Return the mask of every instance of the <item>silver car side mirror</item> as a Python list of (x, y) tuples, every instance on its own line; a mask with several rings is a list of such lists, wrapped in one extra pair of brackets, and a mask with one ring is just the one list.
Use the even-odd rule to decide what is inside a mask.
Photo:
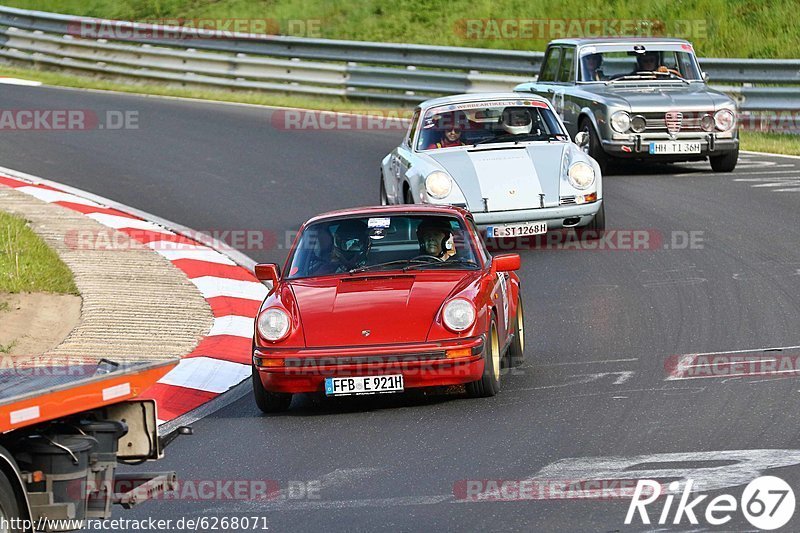
[(575, 142), (578, 146), (583, 147), (589, 144), (589, 137), (587, 132), (585, 131), (579, 131), (575, 136)]
[(704, 82), (708, 82), (709, 81), (709, 77), (707, 72), (702, 72), (701, 77)]

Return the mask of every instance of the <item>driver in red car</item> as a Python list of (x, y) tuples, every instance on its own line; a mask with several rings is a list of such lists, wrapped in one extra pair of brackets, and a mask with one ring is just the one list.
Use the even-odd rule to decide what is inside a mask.
[(421, 222), (417, 229), (417, 236), (420, 248), (420, 254), (426, 256), (431, 256), (441, 261), (445, 261), (456, 255), (454, 240), (450, 225), (447, 221), (426, 219)]
[(360, 220), (343, 220), (336, 229), (333, 235), (332, 249), (330, 255), (330, 260), (321, 264), (312, 272), (316, 275), (322, 275), (348, 272), (353, 269), (362, 267), (366, 264), (371, 245), (367, 224)]

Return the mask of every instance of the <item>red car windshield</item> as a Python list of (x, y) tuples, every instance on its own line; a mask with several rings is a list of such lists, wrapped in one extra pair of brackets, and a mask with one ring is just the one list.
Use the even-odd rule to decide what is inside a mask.
[(468, 230), (460, 220), (451, 217), (423, 215), (380, 215), (363, 217), (342, 218), (315, 223), (305, 228), (290, 259), (287, 279), (294, 279), (334, 274), (409, 269), (475, 269), (480, 267)]

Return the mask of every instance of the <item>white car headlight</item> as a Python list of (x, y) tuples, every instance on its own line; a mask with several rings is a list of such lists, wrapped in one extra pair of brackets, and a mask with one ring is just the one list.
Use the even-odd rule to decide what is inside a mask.
[(270, 341), (277, 341), (283, 339), (288, 334), (291, 323), (291, 319), (285, 311), (277, 308), (269, 308), (259, 315), (257, 323), (259, 332), (262, 337)]
[(629, 129), (630, 125), (630, 117), (628, 113), (624, 111), (618, 111), (611, 116), (610, 121), (611, 126), (616, 132), (621, 133), (625, 133)]
[(595, 173), (593, 168), (588, 164), (582, 161), (580, 161), (573, 164), (569, 169), (568, 174), (569, 182), (576, 188), (582, 190), (586, 189), (594, 183), (595, 179)]
[(733, 112), (727, 109), (721, 109), (715, 113), (714, 117), (714, 121), (716, 126), (718, 130), (723, 131), (727, 131), (731, 129), (734, 125), (735, 120)]
[(427, 194), (432, 197), (438, 199), (442, 199), (448, 196), (452, 189), (452, 178), (447, 173), (440, 171), (435, 171), (427, 176), (425, 183)]
[(443, 316), (444, 322), (447, 328), (455, 332), (460, 332), (465, 330), (473, 324), (476, 316), (476, 310), (472, 303), (462, 298), (456, 298), (446, 304), (443, 311)]

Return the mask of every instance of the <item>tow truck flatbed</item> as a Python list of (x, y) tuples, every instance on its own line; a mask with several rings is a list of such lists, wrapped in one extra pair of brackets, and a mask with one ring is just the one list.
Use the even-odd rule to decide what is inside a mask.
[[(176, 366), (177, 359), (158, 362), (138, 362), (122, 365), (104, 361), (94, 364), (71, 366), (67, 369), (31, 367), (22, 372), (19, 368), (0, 370), (0, 434), (30, 425), (62, 418), (134, 398), (160, 379)], [(20, 378), (27, 371), (33, 376)]]

